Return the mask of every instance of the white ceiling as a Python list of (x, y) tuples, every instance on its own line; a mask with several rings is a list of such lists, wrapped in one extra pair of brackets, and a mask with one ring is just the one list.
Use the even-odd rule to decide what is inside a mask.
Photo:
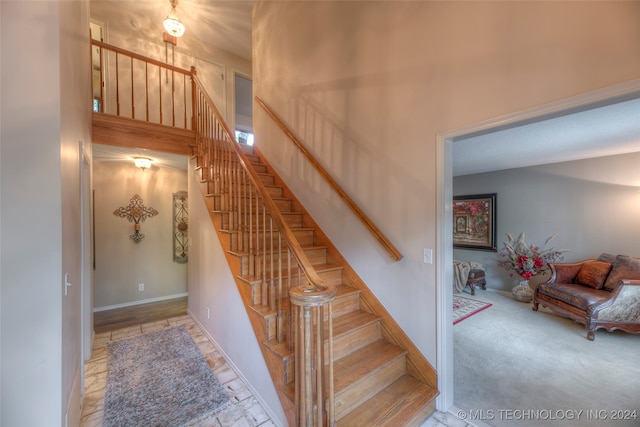
[(494, 131), (453, 142), (453, 175), (456, 176), (567, 161), (620, 154), (640, 151), (640, 99), (632, 99), (539, 121), (498, 131)]
[[(640, 100), (634, 99), (588, 110), (500, 130), (491, 129), (483, 134), (456, 140), (453, 145), (453, 175), (455, 176), (587, 158), (640, 151)], [(197, 43), (208, 43), (251, 60), (251, 11), (254, 0), (180, 0), (177, 9), (179, 17), (185, 25), (186, 31), (180, 42), (185, 46)], [(163, 30), (161, 24), (171, 8), (168, 0), (90, 0), (91, 16), (111, 22), (126, 22), (132, 38), (143, 34), (149, 38), (160, 37)], [(131, 159), (135, 153), (117, 153), (118, 149), (99, 149), (94, 152), (97, 159), (103, 158), (113, 160), (118, 155)], [(175, 160), (160, 153), (154, 153), (158, 165), (166, 164), (175, 167)]]
[(187, 156), (153, 151), (144, 149), (137, 149), (99, 144), (93, 144), (93, 159), (97, 161), (125, 163), (133, 164), (134, 157), (145, 157), (151, 159), (152, 163), (151, 168), (160, 167), (182, 170), (186, 171), (188, 164)]
[[(185, 26), (185, 34), (178, 40), (178, 45), (188, 47), (192, 45), (206, 43), (235, 54), (251, 61), (251, 25), (253, 0), (180, 0), (176, 9), (179, 18)], [(161, 41), (164, 30), (162, 23), (172, 8), (169, 0), (90, 0), (90, 9), (91, 17), (115, 25), (126, 23), (125, 27), (130, 31), (133, 38), (141, 35), (152, 40), (156, 38)]]

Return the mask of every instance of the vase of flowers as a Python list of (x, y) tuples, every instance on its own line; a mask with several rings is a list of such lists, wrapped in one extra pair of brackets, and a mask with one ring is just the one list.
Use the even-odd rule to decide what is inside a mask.
[(517, 277), (519, 282), (512, 290), (515, 299), (524, 302), (530, 302), (533, 298), (533, 292), (528, 282), (534, 275), (538, 274), (546, 268), (549, 262), (555, 262), (563, 259), (563, 254), (568, 249), (562, 249), (558, 250), (546, 247), (558, 234), (555, 234), (546, 239), (542, 247), (534, 245), (528, 245), (525, 241), (525, 235), (522, 231), (517, 239), (513, 239), (512, 235), (506, 233), (508, 240), (503, 243), (503, 249), (499, 254), (504, 260), (497, 263), (508, 272), (510, 277)]

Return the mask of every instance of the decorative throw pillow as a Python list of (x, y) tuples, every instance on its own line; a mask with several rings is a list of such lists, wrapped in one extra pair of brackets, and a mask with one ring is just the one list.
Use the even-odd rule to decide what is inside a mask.
[(608, 263), (612, 264), (614, 263), (616, 259), (616, 255), (611, 254), (607, 253), (603, 253), (598, 257), (597, 261), (607, 262)]
[(604, 284), (604, 288), (608, 290), (613, 290), (619, 281), (625, 279), (640, 279), (640, 259), (622, 255), (618, 255), (612, 266), (612, 269)]
[(596, 289), (601, 289), (612, 267), (611, 263), (600, 261), (591, 261), (585, 263), (580, 269), (576, 278), (576, 283)]

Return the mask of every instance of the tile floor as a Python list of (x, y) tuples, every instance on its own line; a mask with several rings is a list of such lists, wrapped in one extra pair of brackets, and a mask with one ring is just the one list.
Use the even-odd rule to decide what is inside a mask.
[(111, 342), (145, 333), (158, 331), (167, 328), (180, 325), (184, 325), (212, 368), (214, 373), (226, 389), (233, 403), (223, 410), (193, 425), (192, 427), (268, 427), (275, 426), (261, 405), (202, 331), (194, 322), (188, 314), (159, 321), (102, 333), (95, 336), (92, 357), (85, 365), (85, 396), (81, 423), (81, 427), (101, 427), (103, 423), (103, 414), (107, 369), (107, 345)]
[[(107, 370), (107, 347), (110, 342), (179, 325), (184, 325), (212, 368), (217, 377), (226, 389), (233, 403), (223, 410), (191, 426), (196, 427), (270, 427), (275, 425), (259, 402), (189, 315), (183, 315), (164, 320), (97, 334), (95, 335), (92, 358), (85, 364), (85, 395), (81, 423), (81, 427), (101, 427), (103, 423), (103, 415)], [(466, 427), (470, 425), (450, 415), (437, 412), (423, 423), (421, 427)]]

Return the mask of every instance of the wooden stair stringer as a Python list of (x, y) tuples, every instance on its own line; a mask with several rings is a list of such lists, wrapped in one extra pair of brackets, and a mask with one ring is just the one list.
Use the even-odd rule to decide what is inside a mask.
[[(227, 241), (226, 236), (221, 230), (222, 224), (222, 219), (220, 213), (214, 212), (210, 203), (208, 203), (208, 194), (206, 186), (201, 183), (200, 190), (210, 215), (216, 235), (221, 246), (235, 283), (244, 305), (246, 312), (255, 335), (258, 340), (262, 355), (267, 367), (289, 425), (295, 426), (295, 409), (294, 402), (282, 391), (285, 387), (283, 379), (285, 375), (283, 368), (282, 360), (278, 357), (264, 345), (259, 337), (263, 337), (267, 336), (266, 327), (262, 318), (252, 309), (250, 288), (239, 279), (241, 272), (241, 262), (238, 256), (232, 251), (230, 247), (224, 247)], [(192, 166), (191, 173), (200, 174), (202, 170)]]

